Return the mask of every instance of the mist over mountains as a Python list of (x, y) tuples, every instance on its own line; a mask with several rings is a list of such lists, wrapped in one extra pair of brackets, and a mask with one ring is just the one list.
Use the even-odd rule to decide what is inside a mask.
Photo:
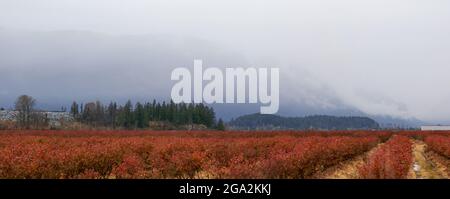
[[(11, 30), (0, 28), (0, 68), (2, 72), (0, 95), (0, 107), (12, 108), (15, 98), (22, 94), (27, 94), (36, 98), (41, 109), (58, 110), (63, 106), (68, 107), (73, 100), (80, 102), (86, 102), (98, 100), (105, 102), (113, 101), (124, 102), (129, 99), (135, 101), (153, 99), (166, 100), (170, 99), (170, 91), (173, 83), (170, 79), (170, 73), (176, 67), (183, 67), (192, 68), (193, 59), (203, 59), (206, 66), (222, 68), (229, 67), (244, 67), (253, 66), (256, 62), (250, 60), (242, 53), (228, 49), (216, 43), (191, 37), (176, 37), (168, 35), (113, 35), (87, 31), (54, 31), (40, 32), (16, 30)], [(348, 116), (372, 116), (383, 125), (419, 125), (421, 122), (412, 116), (404, 117), (399, 117), (388, 112), (383, 116), (376, 114), (367, 113), (343, 98), (326, 82), (322, 82), (306, 69), (296, 69), (302, 72), (292, 73), (289, 66), (281, 65), (280, 100), (280, 115), (288, 116), (325, 115)], [(227, 120), (258, 111), (260, 104), (213, 104), (218, 116)], [(408, 110), (405, 106), (394, 101), (382, 100), (382, 103), (395, 107), (402, 112)]]

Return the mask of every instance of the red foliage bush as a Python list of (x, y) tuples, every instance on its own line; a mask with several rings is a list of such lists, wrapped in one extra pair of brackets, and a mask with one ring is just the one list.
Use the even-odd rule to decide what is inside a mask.
[(109, 174), (110, 178), (121, 178), (119, 179), (128, 178), (144, 178), (149, 177), (146, 170), (145, 171), (145, 166), (143, 162), (140, 157), (133, 154), (131, 155), (126, 155), (123, 159), (121, 163), (116, 166), (112, 169), (111, 174)]
[(369, 150), (378, 143), (378, 139), (374, 137), (363, 137), (359, 138), (345, 137), (311, 137), (300, 140), (291, 151), (279, 150), (272, 151), (272, 158), (263, 160), (260, 173), (264, 174), (260, 177), (267, 178), (306, 178), (310, 177), (315, 173), (352, 157), (363, 153)]
[(381, 146), (369, 156), (366, 162), (359, 170), (360, 176), (367, 179), (403, 179), (407, 177), (409, 169), (412, 165), (413, 158), (412, 155), (412, 143), (409, 138), (404, 136), (396, 135), (391, 138), (388, 142)]
[(450, 131), (402, 131), (400, 132), (396, 132), (396, 134), (407, 136), (414, 139), (418, 140), (422, 140), (423, 141), (426, 137), (431, 136), (441, 136), (450, 137)]
[(222, 132), (210, 131), (188, 132), (154, 131), (2, 131), (0, 135), (0, 178), (104, 178), (307, 178), (315, 173), (339, 162), (368, 151), (380, 141), (387, 139), (391, 136), (391, 132), (351, 131), (327, 132), (299, 132), (291, 131), (269, 132)]
[(429, 149), (439, 154), (448, 158), (450, 158), (450, 137), (446, 136), (427, 136), (424, 141), (428, 145), (428, 149)]

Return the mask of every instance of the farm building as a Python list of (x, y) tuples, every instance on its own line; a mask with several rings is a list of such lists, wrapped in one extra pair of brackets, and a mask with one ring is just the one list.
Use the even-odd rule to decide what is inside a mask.
[[(48, 119), (50, 126), (52, 126), (56, 127), (61, 126), (61, 122), (64, 121), (73, 121), (73, 118), (71, 114), (67, 112), (55, 111), (42, 111), (38, 112), (41, 113)], [(10, 110), (4, 110), (0, 111), (0, 121), (16, 121), (16, 118), (18, 114), (18, 111)]]
[(421, 130), (424, 131), (450, 131), (450, 125), (429, 125), (425, 126), (421, 126)]

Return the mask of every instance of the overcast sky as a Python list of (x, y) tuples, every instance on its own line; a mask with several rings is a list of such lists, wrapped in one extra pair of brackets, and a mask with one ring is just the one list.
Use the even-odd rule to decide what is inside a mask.
[[(0, 89), (0, 105), (7, 106), (18, 93), (32, 93), (44, 102), (49, 99), (59, 98), (62, 102), (68, 98), (79, 98), (77, 93), (85, 92), (84, 97), (105, 99), (130, 97), (145, 92), (164, 94), (170, 93), (170, 72), (173, 67), (190, 66), (193, 58), (202, 58), (206, 66), (231, 67), (280, 67), (282, 103), (330, 109), (350, 107), (369, 114), (384, 114), (433, 121), (450, 121), (450, 0), (300, 0), (296, 1), (278, 0), (269, 1), (257, 0), (207, 0), (201, 1), (177, 0), (0, 0), (0, 69), (3, 74)], [(150, 94), (137, 96), (142, 98), (154, 96)], [(52, 86), (52, 79), (61, 83)]]

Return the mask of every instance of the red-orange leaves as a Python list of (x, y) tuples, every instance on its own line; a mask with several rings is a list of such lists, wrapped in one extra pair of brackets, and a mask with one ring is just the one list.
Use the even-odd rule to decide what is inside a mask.
[(428, 145), (429, 149), (440, 154), (440, 155), (450, 158), (450, 137), (446, 136), (427, 136), (425, 139), (425, 143)]
[(190, 132), (129, 131), (47, 131), (8, 131), (0, 134), (0, 178), (55, 178), (59, 179), (74, 178), (93, 178), (97, 179), (112, 178), (307, 178), (320, 171), (339, 162), (363, 153), (375, 146), (380, 140), (389, 135), (385, 132), (252, 132), (218, 132), (212, 131)]
[(143, 162), (139, 156), (133, 155), (128, 155), (123, 158), (123, 159), (121, 163), (113, 168), (110, 175), (108, 175), (112, 178), (117, 178), (121, 179), (126, 178), (143, 178), (148, 177), (147, 173), (145, 169), (145, 166)]
[(310, 177), (315, 173), (323, 170), (328, 167), (357, 155), (364, 153), (373, 147), (378, 143), (378, 139), (374, 137), (340, 137), (307, 137), (297, 141), (297, 143), (292, 150), (277, 150), (273, 152), (271, 158), (263, 161), (262, 165), (261, 173), (263, 173), (262, 177), (267, 178), (306, 178)]
[(412, 154), (412, 144), (411, 140), (407, 137), (403, 136), (393, 136), (390, 140), (380, 147), (369, 156), (365, 164), (360, 168), (359, 173), (362, 178), (374, 179), (403, 179), (407, 177), (410, 168), (412, 164), (413, 159)]

